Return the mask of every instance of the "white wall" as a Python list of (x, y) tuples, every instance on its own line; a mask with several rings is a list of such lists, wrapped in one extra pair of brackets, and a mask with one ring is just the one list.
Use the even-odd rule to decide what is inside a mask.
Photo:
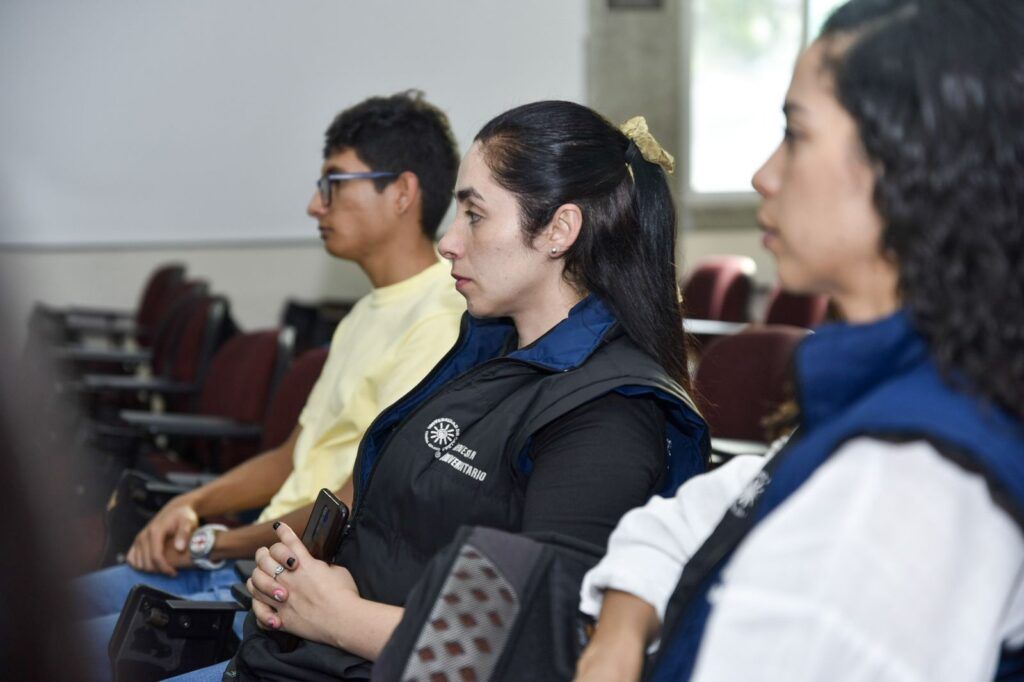
[(372, 0), (216, 0), (4, 0), (0, 5), (0, 88), (4, 102), (0, 110), (0, 267), (8, 306), (15, 320), (24, 319), (33, 301), (134, 306), (144, 276), (158, 263), (179, 259), (229, 297), (243, 327), (273, 325), (285, 297), (356, 297), (369, 289), (359, 269), (326, 257), (304, 210), (320, 167), (323, 130), (338, 111), (369, 96), (418, 87), (447, 112), (463, 150), (486, 119), (514, 105), (542, 98), (584, 100), (586, 0)]
[[(514, 104), (549, 96), (586, 101), (614, 118), (645, 112), (671, 145), (674, 87), (665, 85), (680, 50), (671, 44), (680, 0), (669, 0), (662, 17), (608, 11), (605, 0), (430, 0), (288, 0), (174, 0), (6, 0), (0, 3), (0, 91), (5, 94), (0, 113), (0, 285), (10, 320), (23, 321), (33, 303), (134, 306), (144, 277), (160, 262), (181, 261), (231, 299), (236, 316), (246, 329), (274, 325), (285, 298), (358, 297), (370, 288), (359, 268), (326, 257), (304, 212), (319, 165), (323, 130), (337, 111), (370, 95), (419, 86), (449, 113), (463, 149), (485, 119)], [(709, 253), (749, 253), (759, 262), (759, 281), (770, 282), (775, 270), (752, 227), (742, 220), (735, 229), (692, 232), (682, 238), (686, 265)], [(626, 47), (660, 63), (658, 74), (630, 70), (633, 62), (618, 59)], [(654, 21), (665, 30), (645, 45), (624, 45), (646, 39), (622, 28)], [(628, 82), (630, 96), (616, 96)]]
[(0, 203), (3, 207), (0, 242), (8, 244), (141, 244), (301, 238), (312, 234), (299, 209), (309, 197), (318, 170), (323, 130), (338, 110), (372, 95), (419, 87), (450, 114), (457, 137), (464, 147), (487, 119), (514, 104), (541, 98), (583, 99), (585, 11), (584, 0), (433, 0), (424, 3), (413, 0), (173, 0), (6, 0), (0, 6), (0, 89), (4, 98), (0, 121), (5, 140), (0, 161)]

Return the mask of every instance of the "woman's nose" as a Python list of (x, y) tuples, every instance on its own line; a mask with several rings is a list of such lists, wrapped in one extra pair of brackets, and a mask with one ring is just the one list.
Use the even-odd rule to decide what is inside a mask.
[(757, 193), (766, 198), (775, 193), (778, 185), (777, 174), (774, 163), (778, 154), (779, 150), (776, 150), (761, 166), (753, 175), (751, 183)]
[(442, 257), (451, 261), (456, 259), (459, 254), (459, 241), (457, 235), (457, 226), (453, 223), (438, 243), (438, 251)]

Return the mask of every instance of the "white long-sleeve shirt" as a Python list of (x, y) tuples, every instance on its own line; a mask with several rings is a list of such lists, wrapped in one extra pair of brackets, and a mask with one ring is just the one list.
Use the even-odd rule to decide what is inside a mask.
[[(1015, 522), (993, 502), (984, 480), (943, 457), (925, 442), (894, 444), (861, 437), (846, 444), (801, 487), (748, 535), (723, 571), (721, 584), (709, 595), (713, 608), (703, 639), (694, 675), (695, 680), (899, 680), (904, 681), (991, 680), (1001, 644), (1024, 645), (1024, 538)], [(626, 515), (610, 538), (608, 555), (585, 577), (581, 593), (581, 610), (597, 617), (605, 588), (630, 592), (654, 606), (661, 619), (686, 561), (712, 532), (728, 508), (765, 463), (762, 458), (744, 457), (684, 484), (672, 499), (657, 498)]]

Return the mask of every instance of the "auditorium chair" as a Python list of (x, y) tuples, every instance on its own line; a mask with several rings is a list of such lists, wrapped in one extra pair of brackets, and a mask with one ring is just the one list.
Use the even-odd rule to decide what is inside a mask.
[(699, 260), (683, 286), (684, 327), (689, 337), (694, 358), (699, 356), (705, 346), (720, 335), (736, 333), (747, 322), (754, 275), (756, 267), (752, 258), (736, 255), (710, 256)]
[(767, 448), (768, 436), (764, 421), (791, 397), (791, 364), (795, 349), (808, 333), (808, 329), (783, 325), (751, 326), (735, 335), (718, 337), (707, 345), (697, 367), (694, 382), (697, 402), (711, 430), (713, 457), (718, 461), (736, 454), (762, 454)]
[(750, 257), (737, 255), (723, 255), (703, 258), (697, 262), (693, 270), (686, 279), (683, 290), (685, 317), (690, 318), (731, 322), (745, 322), (749, 319), (748, 312), (756, 265)]
[(54, 323), (53, 330), (58, 332), (58, 338), (69, 341), (86, 336), (104, 338), (114, 343), (126, 337), (132, 337), (139, 347), (148, 347), (156, 333), (161, 318), (172, 301), (174, 287), (184, 281), (185, 266), (176, 262), (160, 266), (152, 272), (140, 294), (138, 305), (134, 311), (75, 306), (64, 308), (52, 308), (37, 304), (37, 311), (46, 316)]
[(154, 343), (150, 376), (110, 374), (85, 374), (77, 388), (84, 394), (161, 395), (172, 411), (189, 411), (193, 408), (206, 371), (214, 354), (222, 344), (237, 333), (238, 329), (230, 313), (230, 305), (225, 297), (206, 294), (195, 294), (179, 298)]
[(295, 348), (297, 354), (330, 343), (337, 325), (351, 310), (357, 301), (343, 299), (335, 300), (327, 299), (315, 302), (305, 302), (289, 298), (282, 309), (280, 325), (293, 327), (296, 333)]
[(119, 415), (122, 422), (150, 439), (168, 439), (172, 453), (151, 453), (146, 456), (154, 472), (164, 474), (174, 469), (222, 471), (235, 465), (259, 451), (265, 415), (271, 396), (291, 362), (294, 338), (293, 329), (285, 328), (238, 334), (222, 345), (212, 360), (203, 382), (196, 411), (187, 413), (122, 410)]
[(199, 391), (213, 355), (220, 346), (237, 331), (226, 300), (216, 296), (202, 295), (184, 299), (177, 304), (181, 308), (174, 314), (174, 328), (181, 331), (165, 343), (158, 345), (153, 361), (155, 374), (151, 376), (87, 375), (74, 385), (83, 407), (89, 411), (76, 427), (75, 446), (85, 453), (85, 468), (92, 473), (80, 486), (79, 501), (86, 510), (104, 504), (119, 475), (135, 459), (139, 431), (119, 418), (120, 411), (130, 408), (177, 412), (192, 412), (197, 407)]
[[(119, 481), (116, 502), (107, 513), (107, 544), (103, 553), (102, 565), (123, 562), (123, 556), (139, 528), (172, 498), (210, 480), (214, 476), (180, 466), (163, 468), (159, 462), (149, 462), (149, 473), (137, 470), (125, 471)], [(257, 451), (262, 452), (278, 446), (286, 441), (297, 425), (299, 416), (327, 358), (328, 348), (319, 348), (307, 352), (294, 360), (272, 392), (272, 396), (263, 411)], [(230, 417), (207, 416), (196, 418), (185, 416), (173, 427), (180, 432), (188, 431), (192, 422), (191, 436), (228, 441), (236, 439), (245, 442), (253, 437), (253, 426)], [(169, 429), (166, 425), (143, 426), (152, 434)], [(162, 470), (163, 476), (153, 471)]]
[(204, 280), (191, 280), (173, 283), (165, 293), (165, 301), (161, 306), (160, 318), (156, 322), (156, 330), (146, 348), (122, 348), (81, 343), (60, 345), (51, 349), (50, 354), (65, 377), (72, 377), (87, 373), (125, 373), (150, 364), (155, 356), (160, 354), (177, 331), (184, 300), (208, 294), (210, 285)]
[[(137, 434), (136, 430), (125, 425), (118, 415), (121, 410), (130, 408), (182, 412), (192, 412), (197, 405), (199, 391), (212, 356), (223, 343), (237, 332), (237, 327), (231, 317), (228, 302), (222, 297), (206, 295), (194, 295), (181, 298), (176, 304), (175, 310), (165, 323), (155, 345), (151, 375), (91, 374), (71, 384), (71, 390), (77, 392), (82, 412), (88, 416), (79, 426), (76, 441), (81, 447), (97, 452), (101, 470), (105, 472), (103, 480), (109, 480), (124, 468), (120, 458), (129, 457)], [(100, 484), (100, 496), (104, 494), (106, 484)]]

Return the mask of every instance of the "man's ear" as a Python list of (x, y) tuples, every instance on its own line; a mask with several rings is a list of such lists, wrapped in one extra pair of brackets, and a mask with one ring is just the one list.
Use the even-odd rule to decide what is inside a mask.
[(561, 206), (556, 210), (552, 219), (545, 230), (541, 233), (537, 246), (546, 252), (552, 257), (560, 257), (575, 243), (583, 224), (582, 210), (575, 204), (569, 203)]
[(419, 204), (421, 190), (419, 180), (417, 175), (409, 171), (404, 171), (388, 186), (392, 191), (393, 199), (396, 212), (400, 215), (405, 213)]

